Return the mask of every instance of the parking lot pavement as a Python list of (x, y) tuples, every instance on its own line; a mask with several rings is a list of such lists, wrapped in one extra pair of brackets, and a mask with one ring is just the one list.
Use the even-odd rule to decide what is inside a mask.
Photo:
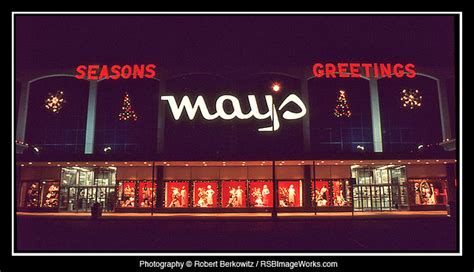
[(145, 220), (132, 217), (110, 217), (93, 220), (87, 217), (30, 216), (21, 215), (17, 217), (16, 247), (18, 252), (74, 252), (78, 251), (97, 252), (259, 252), (437, 252), (457, 252), (456, 226), (455, 221), (445, 216), (384, 218), (360, 218), (356, 220), (348, 218), (329, 218), (300, 217), (273, 221), (269, 217), (241, 218), (215, 218), (211, 220), (204, 218), (165, 217), (158, 220)]

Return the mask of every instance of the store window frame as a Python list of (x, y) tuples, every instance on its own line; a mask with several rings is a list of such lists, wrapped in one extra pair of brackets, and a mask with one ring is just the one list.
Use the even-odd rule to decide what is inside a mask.
[[(412, 177), (407, 180), (408, 196), (409, 200), (410, 210), (417, 210), (421, 209), (432, 210), (436, 210), (438, 209), (445, 210), (447, 205), (449, 201), (448, 196), (448, 188), (447, 183), (448, 181), (446, 177)], [(417, 203), (416, 183), (427, 182), (430, 186), (431, 193), (436, 202), (432, 204), (422, 204), (423, 199), (420, 199), (420, 203)], [(439, 191), (440, 187), (445, 193), (440, 194), (438, 190), (438, 194), (435, 193), (438, 188)], [(438, 198), (444, 198), (444, 201), (440, 202)], [(436, 184), (437, 186), (432, 185)]]
[[(248, 195), (249, 181), (246, 179), (223, 179), (219, 180), (220, 186), (220, 194), (221, 198), (220, 207), (227, 210), (232, 209), (240, 209), (240, 210), (249, 208), (249, 193)], [(245, 184), (244, 188), (239, 188), (243, 191), (241, 196), (243, 196), (241, 201), (239, 201), (238, 192), (238, 187), (234, 189), (233, 195), (231, 195), (231, 187), (228, 193), (230, 197), (225, 198), (224, 190), (226, 190), (223, 183), (231, 183), (229, 182), (238, 183), (243, 183)], [(230, 204), (236, 202), (241, 202), (240, 206), (229, 206)]]
[[(116, 181), (115, 189), (116, 193), (116, 197), (115, 208), (119, 210), (123, 209), (125, 210), (138, 209), (142, 210), (147, 209), (156, 208), (157, 203), (156, 198), (156, 191), (157, 185), (150, 179), (121, 179)], [(125, 189), (123, 185), (125, 183), (133, 183), (133, 202), (128, 202), (134, 204), (131, 206), (124, 206), (122, 205), (124, 201)], [(151, 197), (143, 198), (143, 192), (141, 192), (141, 184), (146, 184), (147, 191), (150, 189), (149, 184), (151, 184)], [(147, 206), (143, 206), (145, 199), (149, 200)]]
[[(278, 197), (278, 209), (287, 210), (292, 210), (302, 208), (304, 207), (304, 180), (302, 179), (279, 179), (278, 181), (277, 179)], [(291, 206), (290, 203), (289, 194), (288, 196), (288, 200), (286, 200), (286, 196), (282, 195), (282, 191), (280, 185), (282, 183), (298, 183), (299, 185), (299, 189), (296, 193), (295, 198), (298, 194), (299, 201), (299, 205)], [(282, 202), (283, 200), (283, 203), (288, 206), (284, 206), (283, 207)], [(285, 196), (285, 200), (281, 198)]]
[[(311, 198), (311, 208), (319, 210), (351, 210), (353, 203), (352, 193), (353, 191), (351, 182), (349, 178), (317, 178), (311, 180), (310, 192)], [(327, 183), (327, 197), (326, 202), (327, 200), (328, 205), (317, 205), (316, 188), (318, 183)], [(345, 192), (342, 199), (348, 204), (345, 205), (333, 205), (337, 199), (337, 195), (335, 201), (334, 193), (334, 182), (342, 182), (344, 183), (342, 192)]]
[[(55, 179), (35, 179), (31, 180), (20, 180), (20, 192), (18, 204), (17, 206), (19, 210), (47, 210), (58, 211), (60, 204), (60, 181)], [(29, 190), (28, 185), (32, 185), (36, 184), (37, 188), (36, 190), (37, 194), (36, 198), (36, 205), (27, 206), (26, 203), (27, 191)], [(56, 204), (52, 206), (47, 206), (46, 201), (49, 199), (56, 200)], [(54, 185), (57, 189), (49, 190)], [(49, 198), (48, 195), (52, 195)], [(56, 195), (56, 197), (53, 196)]]
[[(187, 210), (191, 208), (193, 208), (193, 201), (191, 191), (191, 182), (194, 180), (186, 179), (167, 179), (162, 181), (163, 185), (161, 190), (162, 198), (162, 204), (161, 206), (162, 210), (170, 210), (172, 211), (176, 209), (179, 210)], [(181, 202), (179, 207), (175, 206), (171, 207), (172, 202), (170, 203), (167, 202), (167, 184), (170, 183), (186, 183), (187, 185), (187, 192), (186, 203), (185, 207), (181, 206)], [(181, 195), (181, 192), (177, 192), (180, 193)]]

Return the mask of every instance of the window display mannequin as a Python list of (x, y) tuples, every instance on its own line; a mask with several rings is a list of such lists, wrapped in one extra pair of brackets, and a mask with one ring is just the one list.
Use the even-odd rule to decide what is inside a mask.
[(31, 185), (27, 191), (26, 197), (25, 201), (26, 207), (38, 207), (39, 195), (38, 185), (35, 183), (31, 184)]
[(338, 196), (336, 198), (336, 206), (345, 206), (347, 202), (346, 201), (343, 195), (343, 191), (341, 190), (340, 189)]
[(335, 199), (336, 197), (335, 205), (338, 206), (345, 206), (347, 203), (343, 195), (343, 186), (342, 182), (338, 182), (336, 186), (337, 186), (338, 190), (337, 188), (338, 194), (337, 192)]
[(323, 185), (318, 194), (317, 199), (317, 206), (326, 206), (327, 204), (327, 189), (326, 185)]
[(229, 199), (227, 204), (226, 207), (236, 207), (238, 205), (237, 202), (237, 198), (236, 189), (233, 187), (229, 187)]
[(258, 207), (264, 206), (263, 205), (263, 201), (262, 196), (261, 189), (257, 187), (252, 189), (252, 194), (251, 192), (252, 200), (251, 205)]
[(269, 206), (270, 196), (269, 198), (270, 190), (269, 191), (268, 186), (265, 184), (264, 186), (263, 184), (263, 188), (261, 192), (262, 196), (263, 204), (263, 206)]
[(288, 198), (289, 206), (292, 207), (293, 207), (295, 203), (296, 189), (295, 191), (294, 186), (295, 185), (291, 184), (288, 190)]
[(183, 185), (180, 192), (181, 198), (181, 205), (182, 207), (186, 207), (187, 205), (187, 196), (186, 187), (184, 186)]
[(236, 206), (238, 207), (242, 207), (243, 205), (243, 188), (242, 190), (240, 186), (237, 186), (237, 188), (235, 192), (236, 196), (237, 204)]
[(436, 192), (437, 192), (434, 188), (433, 184), (431, 182), (430, 186), (431, 192), (431, 196), (429, 202), (429, 204), (434, 205), (438, 203), (436, 203), (436, 199), (435, 197), (437, 196)]
[(57, 207), (59, 204), (59, 186), (55, 186), (53, 183), (48, 189), (48, 193), (46, 195), (45, 202), (44, 200), (43, 207)]
[(283, 187), (282, 187), (280, 188), (279, 189), (280, 192), (279, 197), (279, 206), (282, 207), (287, 207), (289, 206), (288, 197), (288, 189)]
[(415, 183), (414, 185), (415, 195), (415, 203), (416, 205), (420, 205), (421, 203), (421, 195), (419, 183)]
[(147, 199), (151, 198), (151, 188), (150, 191), (146, 185), (145, 185), (142, 190), (142, 195), (144, 199), (147, 198)]
[(181, 196), (179, 191), (177, 187), (172, 187), (172, 193), (171, 202), (169, 206), (170, 207), (179, 207), (181, 206), (180, 202)]
[(128, 185), (124, 188), (124, 192), (123, 194), (124, 198), (123, 198), (124, 200), (121, 206), (124, 207), (135, 207), (135, 188), (134, 188), (129, 185)]
[(215, 193), (215, 191), (213, 190), (211, 185), (209, 185), (208, 184), (207, 189), (205, 192), (206, 196), (206, 200), (207, 206), (213, 206), (213, 196)]
[(314, 190), (313, 201), (316, 205), (317, 204), (320, 194), (317, 188)]
[(198, 190), (198, 202), (196, 206), (199, 207), (205, 207), (206, 205), (207, 196), (206, 195), (203, 187), (199, 187)]

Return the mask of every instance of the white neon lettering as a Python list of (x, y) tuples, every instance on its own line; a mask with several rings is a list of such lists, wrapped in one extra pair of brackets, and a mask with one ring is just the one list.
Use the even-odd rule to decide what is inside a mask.
[[(204, 119), (209, 120), (213, 120), (219, 117), (225, 120), (230, 120), (235, 118), (243, 120), (253, 118), (260, 120), (270, 119), (272, 122), (272, 126), (260, 128), (257, 131), (276, 131), (280, 128), (280, 124), (278, 112), (282, 110), (288, 103), (293, 103), (300, 108), (300, 112), (285, 111), (282, 115), (283, 119), (290, 120), (300, 119), (306, 115), (307, 111), (306, 107), (301, 99), (296, 94), (290, 94), (277, 109), (273, 101), (273, 95), (265, 95), (265, 99), (267, 111), (263, 113), (260, 112), (255, 95), (248, 95), (248, 99), (250, 110), (247, 114), (243, 112), (238, 98), (231, 95), (223, 95), (216, 100), (216, 112), (213, 114), (209, 113), (207, 106), (202, 96), (198, 96), (193, 105), (191, 102), (189, 96), (184, 96), (179, 105), (179, 107), (174, 96), (162, 96), (161, 100), (168, 102), (173, 116), (175, 120), (179, 120), (184, 110), (187, 114), (190, 120), (194, 119), (199, 109)], [(230, 114), (224, 110), (224, 101), (230, 101), (232, 105), (233, 110)]]
[[(239, 119), (244, 119), (242, 120), (248, 119), (252, 117), (252, 111), (247, 114), (243, 114), (242, 110), (241, 109), (239, 100), (235, 97), (230, 95), (224, 95), (220, 97), (219, 97), (216, 102), (216, 114), (218, 114), (222, 119), (226, 120), (230, 120), (236, 117)], [(224, 101), (225, 101), (227, 100), (231, 101), (233, 109), (233, 112), (229, 114), (225, 112), (224, 107)]]
[(297, 113), (289, 111), (285, 111), (283, 114), (283, 118), (287, 120), (293, 120), (301, 118), (305, 116), (307, 111), (305, 106), (302, 100), (294, 94), (290, 94), (284, 101), (280, 106), (278, 109), (279, 111), (283, 109), (288, 103), (292, 102), (296, 104), (301, 110), (299, 113)]
[(194, 105), (192, 105), (190, 101), (189, 96), (184, 96), (178, 108), (178, 106), (174, 97), (172, 96), (162, 96), (161, 99), (162, 100), (168, 101), (174, 118), (175, 120), (179, 120), (184, 108), (190, 120), (193, 120), (196, 114), (198, 109), (200, 109), (203, 116), (206, 120), (213, 120), (220, 116), (218, 113), (210, 114), (208, 110), (203, 97), (202, 96), (198, 96)]

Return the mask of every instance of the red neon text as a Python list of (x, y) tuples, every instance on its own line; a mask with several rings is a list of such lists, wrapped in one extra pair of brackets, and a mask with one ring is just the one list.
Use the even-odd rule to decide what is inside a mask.
[(372, 71), (373, 78), (390, 78), (393, 76), (400, 78), (404, 77), (413, 78), (416, 76), (415, 65), (410, 63), (406, 64), (397, 63), (395, 64), (385, 63), (326, 63), (315, 63), (313, 66), (313, 73), (316, 78), (320, 78), (324, 77), (329, 78), (351, 78), (370, 77)]
[(155, 71), (156, 65), (152, 64), (135, 64), (133, 65), (113, 65), (109, 66), (105, 65), (80, 65), (76, 67), (76, 73), (75, 77), (78, 79), (98, 80), (107, 79), (111, 79), (115, 80), (120, 79), (138, 79), (151, 78), (155, 77), (156, 73)]

